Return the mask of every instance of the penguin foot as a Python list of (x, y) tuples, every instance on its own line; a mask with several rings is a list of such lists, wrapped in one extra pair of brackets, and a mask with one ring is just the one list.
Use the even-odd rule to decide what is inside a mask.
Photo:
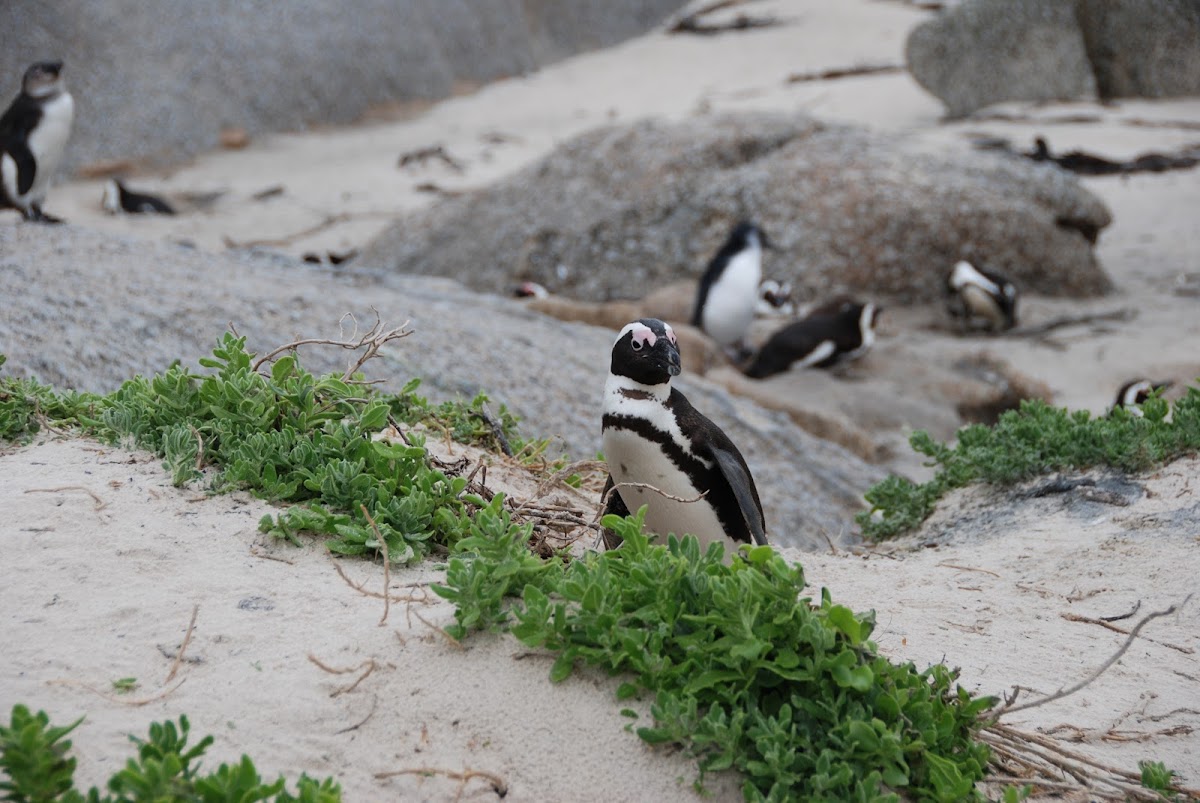
[(40, 206), (32, 206), (29, 210), (23, 213), (25, 221), (54, 225), (63, 224), (65, 221), (61, 218), (43, 212)]

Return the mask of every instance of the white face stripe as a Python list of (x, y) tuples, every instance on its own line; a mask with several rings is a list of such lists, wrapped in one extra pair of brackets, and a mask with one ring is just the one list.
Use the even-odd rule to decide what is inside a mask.
[(957, 290), (968, 284), (972, 284), (997, 297), (1006, 294), (997, 285), (982, 274), (967, 261), (960, 261), (955, 266), (951, 280), (951, 286)]
[(1141, 392), (1149, 393), (1153, 388), (1152, 384), (1148, 381), (1143, 380), (1132, 385), (1127, 389), (1123, 395), (1122, 402), (1124, 406), (1131, 407), (1137, 403), (1137, 397)]
[[(628, 323), (621, 331), (613, 343), (619, 342), (628, 332), (633, 334), (632, 340), (635, 350), (641, 350), (638, 344), (653, 347), (657, 341), (658, 337), (652, 329), (639, 321)], [(669, 324), (663, 322), (666, 337), (671, 344), (677, 345), (677, 339), (673, 329)]]

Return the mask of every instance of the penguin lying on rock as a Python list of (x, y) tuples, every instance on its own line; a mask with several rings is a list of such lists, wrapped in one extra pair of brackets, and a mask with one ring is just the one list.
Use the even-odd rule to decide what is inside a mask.
[(136, 214), (153, 214), (174, 215), (175, 211), (166, 201), (154, 195), (132, 191), (124, 185), (122, 181), (114, 178), (106, 182), (102, 202), (103, 209), (114, 215), (123, 213)]
[(74, 102), (63, 81), (61, 61), (35, 63), (24, 72), (21, 91), (0, 118), (0, 209), (9, 208), (18, 210), (28, 222), (61, 223), (61, 219), (47, 214), (42, 210), (51, 178), (61, 162), (71, 130), (74, 112)]
[[(671, 378), (680, 374), (680, 355), (674, 330), (660, 319), (645, 318), (623, 327), (614, 344), (604, 394), (602, 428), (603, 446), (610, 473), (604, 491), (606, 513), (625, 515), (647, 504), (646, 529), (661, 535), (690, 533), (696, 536), (703, 552), (713, 541), (725, 544), (727, 558), (742, 544), (767, 544), (766, 525), (759, 496), (747, 463), (735, 445), (719, 427), (695, 409), (680, 391), (671, 387)], [(605, 548), (612, 549), (620, 545), (616, 533), (604, 532)]]
[(965, 260), (956, 264), (948, 280), (949, 299), (948, 308), (952, 316), (960, 319), (968, 326), (980, 326), (996, 333), (1013, 328), (1016, 324), (1017, 288), (1007, 277), (994, 272), (978, 269)]
[(864, 303), (849, 299), (836, 299), (810, 312), (808, 316), (784, 327), (776, 332), (766, 341), (745, 370), (746, 375), (752, 378), (764, 378), (789, 370), (796, 362), (802, 367), (827, 368), (844, 361), (854, 360), (866, 353), (874, 343), (876, 326), (879, 310), (874, 303)]
[(725, 242), (709, 263), (700, 281), (692, 316), (691, 323), (706, 333), (722, 347), (735, 349), (740, 346), (753, 319), (759, 302), (759, 286), (762, 279), (762, 253), (764, 248), (772, 247), (765, 233), (753, 222), (741, 222), (735, 226)]

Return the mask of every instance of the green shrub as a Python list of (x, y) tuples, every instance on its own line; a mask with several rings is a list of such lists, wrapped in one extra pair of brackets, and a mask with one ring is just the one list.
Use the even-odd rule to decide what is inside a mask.
[[(921, 673), (911, 664), (897, 665), (880, 656), (870, 638), (874, 618), (832, 603), (826, 592), (818, 604), (800, 596), (805, 585), (801, 567), (789, 565), (768, 547), (752, 548), (745, 559), (726, 566), (720, 544), (701, 554), (693, 536), (656, 546), (640, 533), (644, 509), (637, 518), (604, 520), (625, 538), (622, 548), (566, 563), (537, 561), (529, 556), (524, 533), (509, 526), (501, 511), (487, 529), (461, 541), (447, 571), (447, 583), (434, 590), (457, 605), (457, 637), (471, 629), (507, 626), (525, 644), (557, 654), (550, 678), (561, 682), (579, 662), (631, 678), (618, 688), (619, 699), (652, 693), (653, 724), (637, 730), (646, 742), (679, 744), (696, 756), (701, 773), (734, 768), (746, 775), (743, 793), (747, 800), (898, 800), (901, 793), (923, 800), (971, 800), (988, 759), (988, 749), (973, 739), (979, 715), (995, 701), (972, 697), (955, 686), (956, 673), (939, 664)], [(521, 597), (506, 611), (505, 595)]]
[(72, 743), (64, 738), (82, 722), (82, 718), (67, 727), (52, 727), (44, 710), (32, 715), (24, 705), (14, 705), (9, 726), (0, 725), (0, 767), (9, 777), (0, 783), (3, 800), (19, 803), (124, 803), (128, 801), (196, 801), (200, 803), (271, 801), (278, 803), (341, 803), (341, 788), (331, 777), (320, 782), (303, 774), (297, 781), (295, 794), (287, 790), (284, 777), (266, 784), (247, 755), (234, 765), (221, 764), (213, 773), (201, 774), (199, 760), (215, 739), (208, 735), (190, 749), (187, 745), (190, 727), (187, 716), (181, 716), (178, 725), (171, 721), (150, 724), (148, 739), (130, 738), (137, 748), (136, 758), (130, 758), (123, 769), (113, 774), (107, 784), (108, 795), (93, 787), (84, 795), (74, 787), (75, 759), (67, 756)]
[(1008, 485), (1050, 472), (1108, 466), (1130, 472), (1143, 471), (1187, 453), (1200, 451), (1200, 387), (1193, 386), (1172, 406), (1160, 398), (1150, 398), (1142, 407), (1141, 416), (1119, 407), (1106, 416), (1093, 417), (1086, 411), (1070, 412), (1039, 401), (1023, 401), (1019, 410), (1005, 412), (994, 426), (973, 425), (962, 428), (953, 447), (935, 441), (924, 431), (915, 432), (909, 440), (914, 450), (930, 458), (927, 464), (938, 469), (933, 479), (921, 485), (893, 475), (872, 488), (864, 495), (872, 508), (856, 516), (865, 537), (879, 541), (915, 528), (931, 514), (941, 497), (952, 490), (977, 482)]

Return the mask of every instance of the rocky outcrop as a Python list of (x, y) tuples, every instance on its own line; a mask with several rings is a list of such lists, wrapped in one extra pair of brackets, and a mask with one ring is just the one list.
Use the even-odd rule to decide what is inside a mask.
[(1154, 98), (1193, 95), (1200, 95), (1200, 0), (1076, 0), (1078, 20), (1100, 95), (1105, 98), (1136, 97)]
[[(259, 354), (302, 336), (339, 337), (339, 321), (347, 311), (369, 325), (374, 307), (393, 326), (408, 320), (413, 334), (387, 348), (368, 370), (394, 390), (413, 377), (423, 378), (421, 392), (436, 400), (487, 392), (496, 407), (502, 403), (521, 418), (525, 436), (554, 438), (550, 450), (588, 459), (599, 450), (602, 394), (614, 333), (607, 329), (560, 321), (532, 312), (514, 300), (474, 293), (451, 281), (397, 275), (329, 274), (283, 258), (204, 254), (183, 247), (112, 238), (74, 227), (0, 226), (0, 298), (9, 299), (0, 318), (0, 349), (8, 356), (4, 374), (35, 377), (59, 387), (108, 392), (133, 375), (162, 371), (176, 358), (191, 366), (208, 353), (231, 322)], [(824, 549), (822, 530), (837, 538), (852, 532), (851, 517), (862, 505), (862, 493), (884, 473), (844, 450), (795, 428), (784, 413), (769, 411), (698, 377), (686, 375), (679, 382), (695, 406), (719, 423), (739, 446), (754, 471), (774, 542)], [(304, 364), (313, 371), (345, 370), (347, 360), (341, 350), (313, 347), (301, 351)]]
[(949, 116), (961, 116), (993, 103), (1012, 100), (1031, 101), (1132, 97), (1164, 97), (1200, 94), (1200, 0), (969, 0), (948, 8), (910, 32), (906, 48), (907, 64), (915, 80), (945, 103)]
[(78, 100), (75, 130), (67, 156), (67, 170), (101, 159), (173, 160), (216, 147), (223, 128), (255, 132), (301, 129), (309, 124), (352, 121), (374, 106), (435, 100), (483, 83), (525, 73), (575, 53), (607, 46), (648, 30), (681, 5), (684, 0), (472, 0), (360, 0), (350, 5), (311, 0), (222, 4), (213, 0), (159, 0), (149, 6), (136, 0), (0, 2), (0, 96), (4, 105), (17, 93), (22, 72), (33, 60), (64, 58), (67, 80)]
[(949, 116), (961, 116), (986, 105), (1007, 100), (1046, 101), (1096, 97), (1096, 85), (1072, 4), (1061, 0), (998, 0), (994, 2), (965, 2), (914, 28), (906, 43), (906, 62), (914, 80), (946, 104)]
[(677, 123), (643, 122), (594, 130), (562, 145), (547, 158), (512, 177), (473, 194), (454, 198), (396, 224), (367, 247), (358, 262), (394, 271), (456, 277), (476, 289), (502, 291), (515, 280), (535, 280), (557, 292), (592, 301), (643, 297), (668, 282), (698, 275), (735, 222), (746, 217), (762, 224), (779, 249), (765, 256), (765, 271), (823, 296), (842, 288), (913, 301), (940, 297), (949, 268), (962, 257), (1009, 275), (1023, 288), (1051, 295), (1084, 296), (1104, 293), (1111, 284), (1096, 261), (1092, 242), (1112, 218), (1103, 204), (1062, 171), (1008, 156), (967, 151), (932, 154), (899, 140), (797, 116), (748, 114), (699, 118)]

